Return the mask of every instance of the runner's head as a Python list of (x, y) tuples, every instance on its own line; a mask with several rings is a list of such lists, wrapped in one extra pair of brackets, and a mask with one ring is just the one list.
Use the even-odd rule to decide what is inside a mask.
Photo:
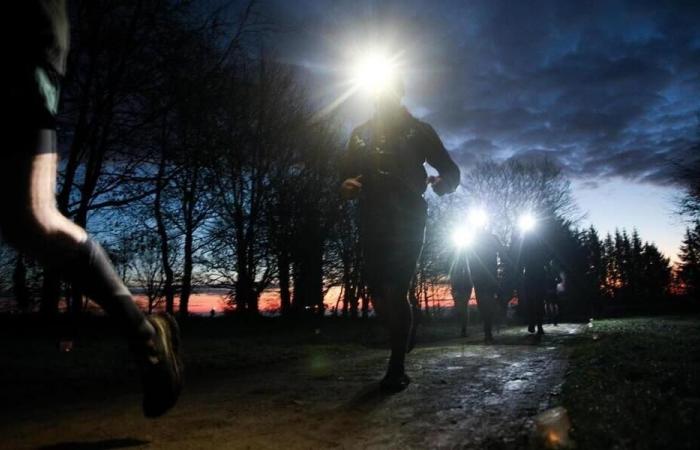
[(402, 99), (405, 94), (405, 89), (402, 77), (398, 73), (394, 73), (384, 84), (381, 89), (377, 90), (374, 95), (375, 108), (379, 114), (387, 112), (393, 112), (401, 108)]

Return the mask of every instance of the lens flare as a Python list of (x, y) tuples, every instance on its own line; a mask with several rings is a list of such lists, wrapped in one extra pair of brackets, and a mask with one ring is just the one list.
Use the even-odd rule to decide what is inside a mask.
[(473, 226), (481, 228), (486, 227), (488, 223), (489, 219), (488, 214), (484, 208), (474, 208), (469, 213), (469, 221)]
[(314, 122), (322, 120), (351, 98), (357, 94), (377, 101), (383, 97), (398, 101), (404, 96), (404, 89), (402, 73), (406, 67), (404, 57), (404, 51), (390, 52), (383, 46), (366, 46), (368, 47), (348, 49), (343, 65), (344, 78), (341, 84), (342, 91), (314, 114), (312, 118)]
[(454, 245), (458, 248), (463, 248), (467, 247), (472, 244), (473, 238), (473, 234), (469, 228), (465, 227), (459, 227), (454, 229), (452, 233), (452, 238)]
[(535, 228), (536, 223), (536, 219), (531, 213), (528, 213), (521, 215), (518, 221), (518, 226), (522, 232), (528, 232)]
[(386, 91), (398, 77), (398, 69), (396, 60), (380, 50), (371, 50), (360, 58), (357, 61), (353, 70), (353, 83), (356, 87), (369, 93), (375, 95)]

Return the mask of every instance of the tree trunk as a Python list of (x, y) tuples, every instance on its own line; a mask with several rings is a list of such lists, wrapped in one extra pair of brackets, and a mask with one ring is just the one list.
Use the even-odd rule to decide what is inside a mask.
[(174, 273), (169, 258), (169, 239), (162, 212), (162, 193), (165, 187), (165, 172), (167, 159), (164, 148), (162, 149), (158, 172), (156, 180), (156, 189), (154, 203), (154, 213), (156, 221), (157, 231), (160, 241), (160, 245), (161, 261), (165, 277), (163, 291), (165, 298), (165, 305), (166, 311), (170, 314), (174, 314), (174, 297), (175, 293), (174, 286)]
[(295, 297), (295, 306), (300, 310), (311, 310), (322, 315), (324, 310), (323, 285), (323, 244), (320, 238), (320, 228), (319, 217), (312, 213), (307, 215), (307, 221), (303, 227), (303, 240), (300, 244), (295, 263), (294, 285)]
[(258, 296), (257, 291), (254, 286), (254, 283), (251, 283), (251, 287), (248, 292), (246, 301), (247, 303), (247, 311), (249, 315), (256, 315), (259, 313), (259, 309)]
[(235, 298), (236, 312), (242, 314), (246, 314), (247, 304), (246, 297), (248, 289), (247, 275), (241, 271), (241, 264), (238, 264), (239, 268), (236, 281), (235, 288)]
[(193, 252), (195, 224), (194, 213), (196, 200), (198, 193), (198, 178), (199, 172), (198, 161), (188, 162), (195, 165), (192, 168), (192, 177), (189, 182), (185, 187), (183, 203), (185, 214), (185, 231), (184, 254), (182, 285), (180, 297), (179, 315), (183, 318), (187, 317), (189, 313), (188, 306), (192, 288), (193, 258)]
[(350, 268), (348, 262), (344, 260), (343, 263), (343, 287), (342, 310), (342, 317), (347, 317), (349, 309), (349, 306), (352, 300), (352, 286), (350, 278)]
[(309, 262), (309, 297), (308, 297), (315, 311), (318, 315), (323, 316), (325, 309), (323, 286), (323, 245), (319, 238), (310, 255)]
[(180, 317), (184, 318), (188, 316), (189, 310), (188, 311), (189, 299), (191, 294), (192, 282), (193, 258), (193, 241), (192, 230), (188, 226), (185, 238), (184, 259), (183, 274), (180, 298), (179, 313)]

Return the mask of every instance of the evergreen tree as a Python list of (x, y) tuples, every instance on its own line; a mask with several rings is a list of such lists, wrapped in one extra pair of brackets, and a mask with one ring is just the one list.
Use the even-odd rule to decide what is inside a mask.
[(644, 250), (642, 241), (636, 228), (634, 228), (630, 240), (628, 268), (629, 278), (629, 290), (631, 298), (636, 300), (645, 294), (642, 291), (642, 286), (644, 282), (643, 254)]
[(658, 301), (664, 298), (667, 292), (671, 279), (671, 269), (669, 259), (663, 256), (663, 255), (654, 244), (649, 243), (645, 243), (643, 248), (641, 273), (643, 281), (640, 291), (641, 299), (648, 302)]
[(587, 230), (583, 231), (580, 236), (585, 254), (586, 268), (585, 278), (587, 286), (589, 286), (592, 298), (590, 300), (592, 303), (594, 315), (599, 315), (602, 308), (601, 300), (605, 294), (606, 278), (606, 268), (604, 246), (599, 237), (597, 230), (591, 225)]
[(594, 261), (598, 257), (595, 255), (596, 239), (595, 230), (589, 230), (585, 237), (589, 258), (589, 268), (592, 276), (597, 276), (602, 295), (620, 305), (628, 305), (656, 301), (665, 297), (671, 278), (670, 260), (665, 257), (653, 243), (643, 243), (637, 230), (633, 230), (631, 236), (625, 229), (615, 231), (614, 235), (607, 234), (602, 244), (598, 244), (600, 249), (599, 269), (596, 269)]
[(700, 220), (695, 222), (694, 228), (687, 228), (685, 234), (681, 247), (681, 251), (679, 255), (680, 263), (679, 278), (683, 285), (688, 296), (697, 299), (700, 292)]
[(632, 251), (629, 236), (626, 230), (624, 228), (620, 233), (616, 235), (617, 264), (620, 269), (620, 286), (617, 298), (624, 303), (629, 303), (634, 301), (633, 294), (631, 291), (631, 285), (630, 281), (632, 277), (631, 256)]
[(611, 234), (607, 233), (606, 237), (603, 243), (603, 265), (605, 273), (604, 282), (604, 295), (609, 299), (614, 299), (616, 287), (619, 281), (619, 276), (615, 256), (615, 248), (613, 238)]

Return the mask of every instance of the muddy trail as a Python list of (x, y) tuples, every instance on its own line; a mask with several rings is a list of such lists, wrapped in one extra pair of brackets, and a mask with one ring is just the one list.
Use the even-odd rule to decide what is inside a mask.
[(567, 366), (567, 340), (572, 339), (582, 330), (581, 325), (548, 326), (541, 342), (534, 342), (522, 328), (509, 329), (497, 335), (496, 345), (482, 345), (480, 336), (419, 346), (410, 355), (408, 369), (413, 381), (405, 392), (390, 396), (379, 393), (377, 380), (382, 376), (387, 350), (352, 347), (312, 347), (306, 357), (290, 362), (266, 365), (251, 371), (219, 371), (214, 378), (201, 377), (191, 381), (177, 408), (165, 417), (154, 421), (141, 418), (137, 393), (106, 395), (99, 401), (78, 401), (33, 407), (31, 412), (4, 419), (0, 427), (0, 448), (90, 449), (139, 448), (489, 448), (499, 449), (527, 448), (533, 416), (554, 404)]

